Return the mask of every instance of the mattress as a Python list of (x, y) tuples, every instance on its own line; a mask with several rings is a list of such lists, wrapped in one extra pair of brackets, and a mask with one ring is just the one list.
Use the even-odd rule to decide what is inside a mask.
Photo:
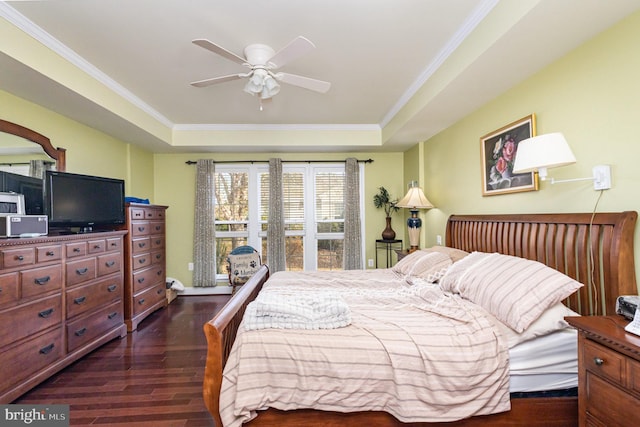
[(561, 390), (577, 387), (578, 383), (577, 338), (577, 333), (575, 329), (568, 328), (518, 344), (509, 350), (510, 364), (510, 392), (529, 392)]

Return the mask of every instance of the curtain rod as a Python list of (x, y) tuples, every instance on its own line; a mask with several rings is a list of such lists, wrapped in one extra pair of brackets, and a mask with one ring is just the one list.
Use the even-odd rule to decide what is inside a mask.
[[(302, 161), (294, 160), (283, 160), (282, 163), (327, 163), (346, 162), (346, 160), (306, 160)], [(268, 163), (268, 160), (244, 160), (240, 161), (214, 161), (214, 163), (252, 163), (250, 164), (257, 163)], [(368, 159), (364, 160), (357, 160), (357, 162), (362, 163), (372, 163), (374, 159)], [(198, 162), (189, 160), (185, 162), (188, 165), (193, 165)]]

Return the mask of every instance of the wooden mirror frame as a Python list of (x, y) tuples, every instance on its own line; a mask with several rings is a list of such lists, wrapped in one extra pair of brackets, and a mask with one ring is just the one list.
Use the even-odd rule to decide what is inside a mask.
[(32, 130), (17, 124), (0, 119), (0, 132), (3, 132), (15, 135), (31, 141), (39, 145), (43, 148), (47, 155), (56, 160), (56, 170), (59, 171), (64, 172), (66, 168), (66, 149), (58, 147), (59, 148), (54, 148), (51, 143), (49, 138)]

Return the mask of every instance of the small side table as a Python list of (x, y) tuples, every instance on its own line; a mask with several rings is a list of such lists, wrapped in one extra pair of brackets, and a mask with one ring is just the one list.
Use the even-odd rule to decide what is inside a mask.
[(378, 268), (378, 254), (379, 250), (384, 250), (386, 257), (386, 268), (392, 267), (393, 263), (393, 258), (392, 254), (396, 251), (402, 249), (403, 240), (391, 240), (378, 239), (376, 242), (376, 268)]

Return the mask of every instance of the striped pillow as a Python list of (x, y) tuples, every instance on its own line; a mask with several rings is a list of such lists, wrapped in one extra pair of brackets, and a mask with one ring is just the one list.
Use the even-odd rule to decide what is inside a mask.
[(463, 297), (481, 306), (516, 332), (521, 333), (548, 308), (568, 297), (583, 285), (569, 277), (539, 262), (502, 254), (474, 252), (462, 260), (454, 264), (440, 280), (440, 286), (446, 291), (458, 293)]

